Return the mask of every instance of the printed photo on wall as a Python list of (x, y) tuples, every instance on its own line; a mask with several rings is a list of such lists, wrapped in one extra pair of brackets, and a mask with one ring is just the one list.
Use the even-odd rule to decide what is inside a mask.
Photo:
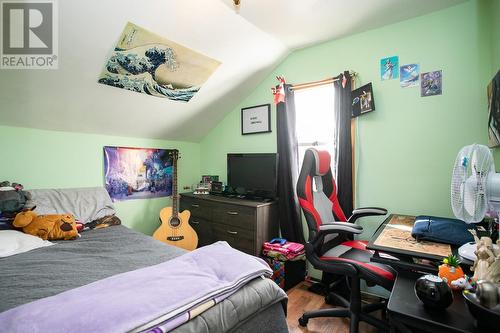
[(106, 146), (104, 149), (104, 164), (105, 186), (113, 201), (161, 197), (172, 196), (172, 163), (171, 150), (121, 147), (112, 147)]
[(440, 95), (442, 94), (442, 71), (441, 70), (437, 71), (434, 71), (421, 74), (421, 83), (420, 81), (421, 89), (421, 97), (425, 97), (429, 96)]
[(420, 69), (420, 65), (418, 64), (407, 64), (409, 65), (404, 65), (400, 67), (400, 86), (404, 88), (418, 86), (419, 82)]
[(500, 69), (493, 79), (489, 84), (487, 88), (489, 121), (488, 119), (489, 147), (495, 147), (500, 145)]
[(220, 62), (160, 36), (129, 22), (120, 36), (116, 45), (97, 82), (115, 87), (159, 97), (167, 98), (171, 100), (187, 102), (198, 92), (203, 84), (218, 67)]
[(399, 70), (398, 72), (399, 64), (399, 60), (398, 56), (393, 56), (391, 57), (383, 58), (380, 62), (380, 66), (381, 80), (386, 80), (397, 79), (399, 76)]
[(351, 92), (352, 100), (352, 105), (351, 109), (353, 118), (365, 113), (375, 110), (375, 106), (372, 88), (372, 83), (368, 83), (368, 84), (356, 89)]

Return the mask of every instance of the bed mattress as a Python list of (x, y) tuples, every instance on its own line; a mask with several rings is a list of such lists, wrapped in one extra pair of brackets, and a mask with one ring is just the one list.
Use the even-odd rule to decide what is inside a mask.
[[(185, 251), (178, 248), (166, 245), (140, 233), (121, 226), (113, 226), (105, 229), (96, 229), (82, 233), (82, 237), (73, 241), (58, 242), (53, 246), (0, 259), (0, 312), (10, 309), (23, 304), (91, 283), (95, 281), (121, 273), (157, 264), (182, 255)], [(286, 294), (270, 280), (258, 278), (252, 281), (230, 297), (174, 330), (174, 332), (209, 332), (250, 331), (254, 329), (245, 326), (252, 322), (261, 323), (254, 319), (261, 313), (280, 311), (280, 307), (286, 311)], [(282, 313), (276, 325), (280, 327), (279, 332), (286, 330)], [(102, 307), (105, 313), (105, 305), (95, 305)]]

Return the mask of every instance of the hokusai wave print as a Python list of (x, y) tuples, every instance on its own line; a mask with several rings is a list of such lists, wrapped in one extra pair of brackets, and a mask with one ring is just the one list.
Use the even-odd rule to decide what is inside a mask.
[(220, 64), (219, 62), (167, 39), (161, 37), (129, 22), (126, 26), (119, 40), (98, 81), (99, 83), (159, 97), (164, 97), (172, 100), (188, 102), (199, 90), (201, 86), (217, 68)]
[(124, 147), (116, 147), (104, 146), (104, 165), (105, 187), (113, 201), (148, 198), (163, 197), (172, 195), (172, 161), (171, 150), (161, 149), (132, 148)]

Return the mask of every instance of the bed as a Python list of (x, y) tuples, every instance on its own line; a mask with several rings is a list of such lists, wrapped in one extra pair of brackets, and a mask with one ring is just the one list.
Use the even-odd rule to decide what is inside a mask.
[[(39, 300), (122, 273), (163, 263), (182, 256), (186, 251), (158, 242), (147, 236), (121, 225), (82, 232), (82, 237), (72, 241), (62, 241), (53, 246), (46, 247), (0, 259), (0, 313), (34, 301)], [(251, 281), (229, 297), (173, 330), (175, 332), (288, 332), (285, 318), (287, 295), (269, 279), (258, 278)], [(107, 304), (97, 304), (105, 314)]]

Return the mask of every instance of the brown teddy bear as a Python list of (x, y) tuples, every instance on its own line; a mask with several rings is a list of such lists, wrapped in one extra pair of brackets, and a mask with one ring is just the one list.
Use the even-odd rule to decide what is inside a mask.
[(77, 238), (79, 235), (77, 230), (76, 223), (74, 216), (69, 214), (53, 215), (38, 215), (33, 211), (23, 211), (25, 212), (18, 213), (15, 218), (13, 224), (15, 227), (22, 228), (22, 232), (40, 237), (45, 240), (69, 240)]

